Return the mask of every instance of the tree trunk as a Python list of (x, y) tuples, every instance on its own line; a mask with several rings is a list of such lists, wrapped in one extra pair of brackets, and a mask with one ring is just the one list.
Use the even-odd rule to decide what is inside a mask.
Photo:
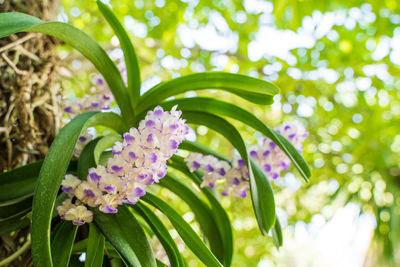
[[(48, 36), (36, 33), (19, 33), (6, 38), (0, 39), (0, 173), (37, 160), (43, 159), (46, 154), (51, 143), (59, 129), (62, 116), (61, 99), (61, 89), (60, 84), (57, 80), (57, 57), (53, 51), (59, 41)], [(40, 18), (46, 21), (55, 19), (57, 12), (57, 0), (0, 0), (0, 12), (23, 12)], [(20, 231), (1, 236), (0, 241), (0, 261), (8, 257), (21, 248), (25, 242), (26, 244), (30, 229), (25, 229)], [(7, 266), (31, 266), (32, 262), (29, 248), (23, 253), (14, 259), (12, 263), (8, 263)]]
[[(37, 33), (22, 33), (0, 39), (0, 149), (0, 172), (41, 159), (45, 156), (49, 146), (60, 126), (60, 121), (62, 113), (60, 107), (60, 86), (56, 79), (56, 66), (57, 58), (54, 53), (54, 49), (58, 42), (56, 39)], [(7, 12), (16, 11), (30, 14), (39, 17), (44, 20), (54, 19), (55, 15), (56, 5), (54, 0), (5, 0), (0, 0), (0, 12)]]

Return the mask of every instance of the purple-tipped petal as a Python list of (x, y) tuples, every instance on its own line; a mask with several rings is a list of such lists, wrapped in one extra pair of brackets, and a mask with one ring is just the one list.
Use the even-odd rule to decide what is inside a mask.
[(111, 168), (114, 172), (119, 173), (117, 172), (122, 172), (123, 171), (123, 167), (122, 166), (112, 165)]
[(148, 120), (148, 122), (147, 120), (145, 124), (146, 126), (147, 127), (151, 127), (155, 125), (155, 122), (152, 120)]
[(265, 172), (270, 172), (271, 170), (271, 165), (269, 164), (264, 164), (263, 169)]
[(244, 198), (247, 197), (247, 191), (243, 191), (240, 193), (240, 197)]
[(151, 185), (156, 181), (152, 178), (150, 178), (146, 183), (146, 185)]
[(128, 153), (130, 158), (133, 160), (136, 160), (138, 158), (135, 153), (131, 151), (131, 152)]
[(197, 161), (193, 161), (192, 164), (193, 167), (197, 169), (201, 167), (201, 166)]
[(141, 197), (145, 195), (146, 193), (147, 192), (143, 189), (139, 187), (136, 187), (134, 191), (136, 196), (139, 197)]
[(89, 172), (89, 177), (90, 177), (92, 181), (97, 182), (99, 182), (101, 178), (101, 176), (94, 172), (90, 173)]
[(72, 223), (75, 225), (80, 226), (86, 223), (84, 222), (72, 220)]
[(232, 184), (237, 185), (239, 185), (241, 183), (239, 179), (236, 177), (232, 179)]
[(127, 133), (124, 134), (124, 139), (128, 144), (133, 142), (135, 141), (135, 137), (134, 137), (131, 135)]
[(169, 126), (170, 130), (174, 130), (173, 131), (177, 129), (178, 127), (179, 129), (179, 124), (172, 124), (170, 125)]
[(215, 171), (214, 170), (214, 168), (209, 164), (207, 164), (206, 169), (206, 171), (211, 172)]
[(145, 174), (138, 174), (138, 178), (140, 179), (144, 179), (148, 177), (148, 174), (144, 173)]
[(172, 139), (172, 140), (169, 141), (170, 145), (170, 148), (173, 149), (173, 150), (178, 148), (178, 142)]
[(105, 188), (104, 189), (108, 192), (110, 193), (115, 191), (116, 190), (116, 186), (108, 185), (107, 185), (103, 187)]
[(94, 192), (90, 189), (85, 189), (84, 191), (84, 195), (89, 198), (91, 198), (95, 197), (95, 196)]
[(273, 142), (271, 141), (269, 144), (269, 146), (273, 149), (277, 147), (277, 145)]
[(270, 150), (266, 150), (263, 154), (264, 157), (268, 157), (266, 156), (270, 155), (271, 151)]
[(153, 142), (154, 138), (154, 134), (149, 134), (147, 137), (146, 141), (149, 143)]
[(103, 212), (108, 213), (117, 213), (118, 209), (117, 211), (117, 208), (113, 208), (109, 205), (106, 205), (102, 210)]
[(162, 115), (163, 115), (163, 111), (161, 109), (157, 109), (154, 111), (154, 115), (158, 117)]
[(151, 163), (153, 163), (157, 162), (158, 158), (157, 154), (153, 153), (151, 153), (149, 158)]
[(254, 158), (257, 158), (258, 157), (258, 153), (257, 152), (253, 150), (253, 151), (250, 152), (250, 156)]
[(61, 190), (62, 188), (62, 192), (63, 191), (66, 193), (72, 193), (73, 192), (73, 188), (72, 187), (68, 187), (62, 186)]

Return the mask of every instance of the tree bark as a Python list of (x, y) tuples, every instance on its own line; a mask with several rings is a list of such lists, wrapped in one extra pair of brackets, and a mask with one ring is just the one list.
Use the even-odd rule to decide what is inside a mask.
[[(0, 172), (14, 168), (44, 158), (48, 148), (59, 128), (62, 112), (60, 108), (60, 86), (57, 82), (57, 57), (54, 53), (54, 48), (59, 43), (56, 39), (37, 33), (21, 33), (0, 39), (0, 159)], [(0, 0), (0, 12), (9, 12), (13, 11), (27, 13), (45, 20), (51, 20), (56, 17), (56, 0)]]
[[(43, 159), (47, 152), (49, 147), (60, 127), (62, 117), (61, 86), (57, 79), (57, 65), (58, 59), (54, 49), (60, 42), (54, 38), (36, 33), (21, 33), (0, 39), (0, 173), (31, 162)], [(54, 19), (57, 14), (58, 0), (0, 0), (0, 12), (22, 12), (38, 17), (46, 21)], [(33, 266), (29, 248), (14, 259), (13, 253), (29, 246), (25, 245), (28, 240), (30, 229), (28, 228), (12, 233), (0, 236), (0, 261), (9, 257), (14, 260), (6, 266)]]

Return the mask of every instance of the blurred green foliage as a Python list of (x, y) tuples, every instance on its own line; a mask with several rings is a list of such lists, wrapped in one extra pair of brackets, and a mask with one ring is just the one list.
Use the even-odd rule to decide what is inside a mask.
[[(304, 150), (305, 158), (313, 168), (310, 184), (305, 184), (293, 169), (296, 179), (289, 175), (274, 185), (277, 206), (281, 208), (280, 214), (287, 218), (284, 227), (300, 220), (307, 222), (317, 213), (329, 219), (336, 209), (351, 201), (360, 204), (363, 212), (375, 213), (377, 225), (370, 253), (383, 265), (395, 266), (400, 243), (400, 126), (400, 4), (394, 0), (350, 1), (336, 0), (332, 1), (290, 0), (269, 2), (258, 0), (235, 1), (231, 0), (163, 0), (147, 1), (110, 0), (113, 10), (129, 30), (139, 58), (145, 84), (151, 85), (180, 75), (207, 70), (221, 70), (245, 74), (273, 81), (281, 88), (281, 94), (271, 107), (250, 107), (246, 102), (228, 94), (221, 93), (218, 97), (231, 100), (254, 113), (269, 125), (274, 126), (297, 115), (311, 133)], [(254, 266), (273, 249), (272, 240), (261, 236), (250, 207), (250, 200), (223, 198), (222, 205), (229, 209), (235, 232), (235, 245), (234, 266)], [(117, 46), (116, 39), (92, 1), (63, 0), (63, 12), (58, 17), (80, 28), (110, 49)], [(94, 69), (78, 55), (63, 47), (59, 54), (71, 64), (75, 78), (64, 83), (66, 90), (72, 89), (79, 95), (88, 90), (88, 73)], [(232, 148), (202, 125), (196, 129), (198, 140), (228, 155), (232, 155)], [(248, 143), (255, 142), (259, 134), (237, 123)], [(177, 203), (176, 207), (182, 215), (190, 212), (189, 207), (166, 193), (165, 198)], [(197, 264), (193, 258), (188, 264), (193, 267)], [(185, 256), (191, 258), (190, 253), (185, 251)], [(214, 92), (200, 92), (204, 95)]]

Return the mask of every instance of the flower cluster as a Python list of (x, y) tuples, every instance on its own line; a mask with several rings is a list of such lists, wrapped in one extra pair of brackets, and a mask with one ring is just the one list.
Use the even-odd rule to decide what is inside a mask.
[[(204, 173), (201, 187), (207, 186), (213, 189), (216, 184), (223, 184), (221, 195), (226, 196), (231, 192), (235, 196), (246, 197), (249, 188), (248, 179), (248, 171), (245, 163), (242, 159), (235, 157), (230, 164), (211, 155), (205, 155), (198, 153), (191, 153), (185, 160), (191, 172), (201, 169)], [(279, 178), (282, 171), (287, 171), (290, 167), (290, 160), (287, 156), (273, 141), (266, 137), (262, 137), (259, 141), (257, 145), (253, 145), (249, 150), (249, 154), (262, 169), (268, 178), (273, 180)], [(302, 143), (308, 135), (303, 125), (298, 120), (291, 123), (285, 123), (274, 130), (289, 140), (301, 154), (303, 148)]]
[(185, 160), (191, 172), (198, 170), (201, 170), (203, 173), (203, 180), (201, 184), (201, 188), (207, 186), (211, 188), (215, 188), (215, 186), (219, 180), (225, 180), (225, 185), (221, 194), (225, 196), (229, 195), (230, 190), (234, 196), (246, 197), (249, 186), (247, 181), (248, 177), (247, 175), (243, 175), (244, 172), (245, 165), (242, 159), (232, 161), (232, 165), (225, 161), (217, 159), (217, 158), (211, 155), (205, 155), (195, 152), (188, 155)]
[(103, 78), (100, 74), (95, 74), (97, 75), (93, 75), (91, 79), (92, 87), (90, 90), (90, 94), (85, 94), (82, 98), (78, 98), (66, 101), (66, 105), (63, 111), (67, 112), (70, 117), (72, 117), (82, 112), (88, 111), (107, 110), (110, 108), (110, 104), (113, 102), (114, 98), (108, 86)]
[(74, 149), (73, 154), (76, 157), (78, 157), (88, 142), (89, 143), (92, 139), (93, 141), (93, 135), (91, 135), (87, 130), (83, 135), (79, 136), (78, 140), (77, 141), (76, 145)]
[[(64, 202), (62, 206), (57, 208), (60, 216), (67, 220), (72, 220), (74, 224), (90, 222), (92, 217), (82, 215), (87, 215), (85, 208), (81, 203), (94, 207), (98, 206), (100, 211), (107, 213), (116, 213), (118, 205), (125, 203), (134, 204), (146, 193), (145, 188), (165, 176), (167, 168), (166, 162), (177, 150), (178, 146), (184, 139), (189, 130), (184, 120), (180, 119), (181, 111), (177, 111), (175, 105), (170, 112), (164, 112), (161, 107), (156, 107), (153, 111), (149, 111), (144, 119), (139, 124), (138, 129), (132, 128), (125, 134), (122, 142), (116, 142), (112, 149), (113, 156), (108, 159), (106, 166), (100, 165), (90, 169), (86, 181), (82, 181), (73, 175), (67, 175), (62, 182), (62, 190), (71, 196), (76, 198), (77, 202), (72, 204), (71, 200)], [(70, 208), (76, 209), (83, 207), (76, 211)]]
[[(289, 169), (290, 167), (290, 160), (287, 156), (272, 140), (267, 137), (264, 137), (259, 140), (258, 144), (251, 147), (249, 153), (250, 155), (255, 161), (263, 170), (267, 176), (271, 179), (276, 179), (280, 177), (280, 173)], [(298, 121), (294, 121), (291, 123), (286, 122), (274, 130), (289, 140), (297, 150), (301, 153), (303, 149), (302, 143), (308, 135), (303, 124)]]

